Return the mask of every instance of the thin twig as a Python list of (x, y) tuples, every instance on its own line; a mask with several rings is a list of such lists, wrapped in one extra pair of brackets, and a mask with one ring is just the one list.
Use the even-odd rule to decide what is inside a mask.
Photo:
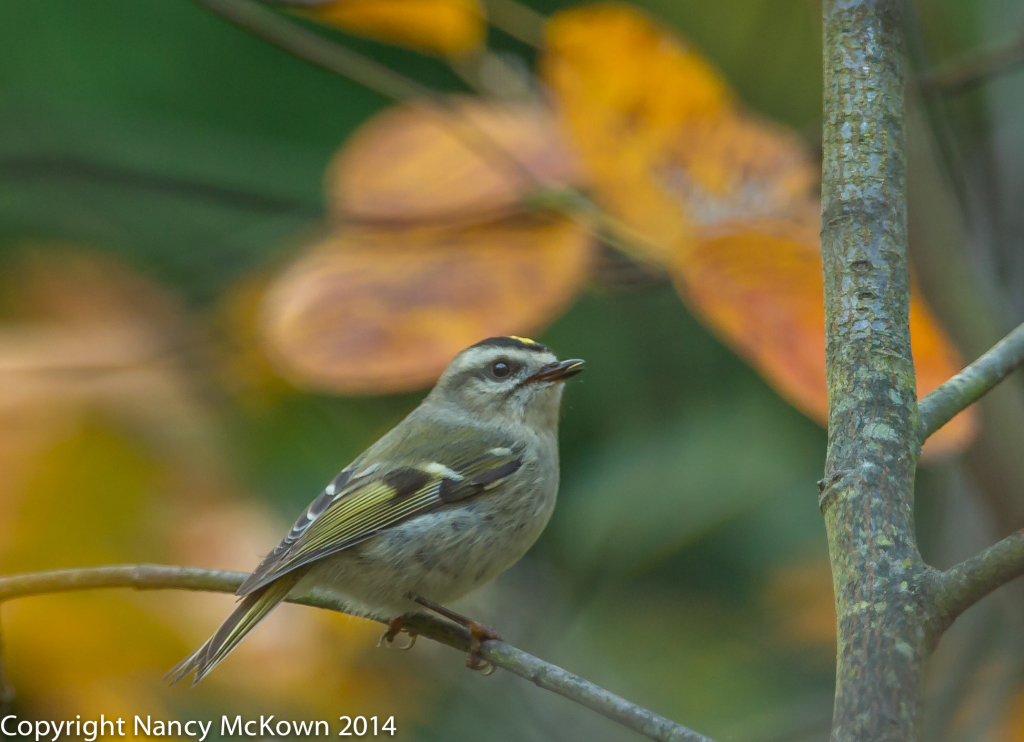
[(919, 406), (919, 435), (922, 443), (931, 435), (948, 422), (958, 413), (982, 397), (1024, 362), (1024, 322), (988, 351), (967, 367), (922, 399)]
[(201, 5), (297, 58), (351, 80), (392, 100), (413, 104), (434, 115), (465, 143), (483, 157), (491, 157), (528, 185), (539, 186), (537, 179), (515, 155), (481, 128), (466, 120), (449, 99), (369, 58), (321, 36), (251, 0), (195, 0)]
[[(12, 706), (16, 696), (14, 688), (7, 675), (6, 669), (2, 626), (0, 626), (0, 714), (6, 714)], [(2, 609), (3, 602), (0, 600), (0, 609)]]
[(929, 92), (933, 91), (949, 95), (961, 93), (993, 77), (1012, 71), (1024, 63), (1024, 32), (1011, 42), (996, 48), (972, 52), (943, 64), (918, 78), (917, 85), (921, 89)]
[(534, 47), (539, 47), (543, 43), (544, 27), (547, 21), (546, 17), (522, 3), (515, 0), (483, 0), (489, 23), (497, 28), (522, 42)]
[(403, 100), (432, 97), (432, 91), (378, 63), (345, 47), (334, 43), (296, 23), (287, 22), (276, 13), (256, 3), (243, 0), (195, 0), (206, 8), (298, 58), (349, 79), (392, 100)]
[(104, 182), (116, 187), (147, 190), (167, 195), (214, 202), (229, 207), (259, 212), (290, 213), (320, 217), (323, 212), (322, 205), (299, 199), (219, 185), (203, 181), (158, 173), (66, 155), (38, 155), (0, 159), (0, 179), (23, 179), (64, 177), (79, 178)]
[(968, 608), (996, 589), (1024, 574), (1024, 529), (1021, 529), (969, 559), (939, 574), (936, 578), (938, 582), (935, 593), (935, 608), (944, 629)]
[[(484, 641), (481, 654), (484, 659), (545, 689), (559, 694), (651, 739), (663, 742), (712, 742), (709, 738), (622, 698), (582, 678), (500, 641)], [(174, 589), (233, 593), (247, 576), (243, 573), (171, 566), (140, 564), (60, 570), (0, 577), (0, 603), (10, 599), (50, 593), (120, 587), (141, 590)], [(404, 628), (459, 650), (469, 651), (470, 634), (464, 628), (435, 617), (416, 614), (404, 623)], [(313, 593), (289, 599), (290, 602), (341, 612), (343, 608), (336, 599), (322, 594)]]
[[(482, 0), (487, 20), (490, 24), (517, 39), (531, 46), (538, 47), (543, 39), (543, 28), (546, 18), (535, 10), (515, 0)], [(309, 9), (330, 4), (338, 0), (261, 0), (267, 4)]]
[[(438, 120), (482, 158), (489, 158), (535, 190), (527, 197), (525, 205), (551, 209), (570, 215), (586, 206), (593, 210), (593, 215), (600, 224), (603, 239), (630, 256), (644, 261), (653, 250), (643, 248), (646, 239), (605, 212), (596, 209), (583, 193), (572, 187), (558, 189), (555, 204), (547, 203), (555, 192), (537, 178), (515, 154), (485, 131), (468, 120), (450, 99), (359, 54), (306, 29), (252, 0), (195, 0), (200, 4), (272, 44), (302, 60), (352, 80), (393, 100), (419, 106)], [(322, 0), (278, 0), (278, 4), (309, 6), (321, 4)], [(504, 0), (495, 5), (518, 5), (510, 0)]]

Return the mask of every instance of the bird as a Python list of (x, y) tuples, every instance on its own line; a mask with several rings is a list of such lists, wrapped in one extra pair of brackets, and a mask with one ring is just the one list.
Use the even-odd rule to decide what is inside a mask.
[(350, 614), (388, 623), (382, 642), (392, 643), (409, 615), (435, 612), (470, 629), (471, 641), (467, 667), (494, 671), (479, 655), (482, 640), (501, 638), (492, 630), (444, 606), (485, 585), (519, 560), (541, 535), (555, 507), (559, 483), (558, 428), (564, 382), (584, 370), (583, 359), (559, 360), (547, 346), (525, 337), (501, 336), (484, 339), (457, 354), (419, 405), (334, 477), (299, 517), (290, 531), (239, 586), (237, 607), (210, 638), (166, 674), (172, 685), (193, 672), (193, 686), (219, 664), (262, 619), (288, 596), (313, 593), (332, 597)]

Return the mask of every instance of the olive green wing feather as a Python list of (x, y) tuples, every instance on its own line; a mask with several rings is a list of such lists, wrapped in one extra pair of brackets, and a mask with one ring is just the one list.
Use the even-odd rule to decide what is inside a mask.
[(244, 596), (249, 595), (292, 571), (366, 540), (386, 529), (449, 504), (472, 497), (493, 486), (519, 469), (522, 464), (521, 457), (511, 449), (499, 447), (486, 450), (467, 460), (467, 456), (445, 463), (430, 460), (389, 468), (368, 468), (362, 477), (350, 467), (322, 492), (300, 517), (291, 531), (239, 588), (237, 594)]
[(237, 591), (242, 597), (237, 607), (212, 637), (167, 673), (173, 684), (194, 671), (193, 685), (197, 683), (228, 655), (247, 634), (286, 597), (314, 561), (347, 548), (413, 517), (477, 495), (518, 470), (522, 464), (521, 458), (508, 448), (493, 448), (467, 461), (456, 462), (450, 466), (434, 462), (373, 471), (361, 476), (354, 474), (359, 461), (341, 473), (306, 510), (289, 533)]
[(194, 652), (176, 665), (165, 676), (172, 685), (194, 671), (193, 686), (197, 683), (227, 656), (238, 643), (274, 608), (283, 600), (301, 577), (301, 572), (296, 571), (252, 593), (241, 600), (236, 608), (218, 629), (216, 633)]

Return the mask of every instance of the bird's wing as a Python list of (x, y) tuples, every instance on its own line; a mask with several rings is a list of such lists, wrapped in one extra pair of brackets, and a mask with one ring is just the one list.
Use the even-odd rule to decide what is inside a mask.
[(344, 471), (311, 503), (289, 533), (237, 590), (238, 595), (248, 595), (297, 568), (357, 544), (388, 528), (451, 503), (467, 499), (493, 486), (519, 469), (522, 464), (521, 456), (509, 448), (497, 447), (482, 451), (478, 449), (448, 462), (428, 461), (389, 466), (364, 467), (361, 473), (355, 464)]

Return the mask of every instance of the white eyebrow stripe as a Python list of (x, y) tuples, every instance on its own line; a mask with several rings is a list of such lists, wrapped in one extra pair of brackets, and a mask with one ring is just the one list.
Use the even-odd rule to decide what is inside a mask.
[(464, 477), (448, 467), (438, 462), (429, 462), (421, 466), (423, 470), (431, 474), (456, 481), (462, 481)]
[(465, 350), (459, 357), (459, 365), (460, 369), (480, 367), (500, 358), (508, 358), (526, 366), (539, 361), (543, 364), (557, 360), (556, 356), (550, 352), (509, 347), (486, 346)]

